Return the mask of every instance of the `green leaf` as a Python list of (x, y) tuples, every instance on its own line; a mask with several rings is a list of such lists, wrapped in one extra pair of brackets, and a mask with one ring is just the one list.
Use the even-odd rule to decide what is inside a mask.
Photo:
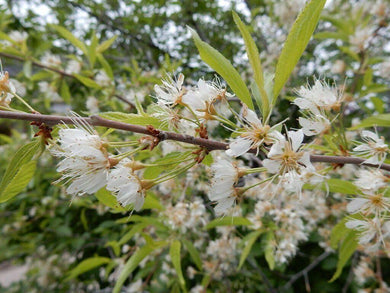
[(160, 120), (154, 117), (144, 115), (134, 114), (128, 114), (120, 112), (106, 112), (104, 113), (99, 113), (99, 116), (103, 118), (111, 120), (130, 124), (139, 125), (151, 125), (155, 127), (159, 127), (160, 123)]
[(245, 245), (241, 255), (238, 267), (238, 270), (240, 270), (245, 261), (249, 254), (251, 250), (253, 245), (261, 234), (265, 231), (262, 230), (259, 230), (252, 232), (245, 237), (242, 241)]
[(240, 31), (245, 43), (247, 55), (251, 65), (253, 72), (254, 76), (254, 80), (260, 93), (262, 104), (262, 109), (263, 117), (268, 117), (268, 113), (270, 112), (269, 103), (269, 99), (266, 92), (264, 88), (264, 80), (263, 71), (259, 54), (258, 49), (246, 26), (241, 20), (237, 14), (233, 10), (233, 18)]
[[(328, 179), (325, 184), (327, 184), (328, 187), (330, 192), (336, 193), (351, 194), (359, 194), (360, 192), (358, 187), (356, 186), (351, 182), (340, 179), (336, 179), (332, 178), (333, 179)], [(326, 190), (326, 186), (324, 186), (323, 189)]]
[(275, 266), (274, 252), (275, 242), (275, 237), (273, 232), (271, 231), (270, 231), (266, 233), (266, 241), (265, 254), (265, 258), (269, 266), (270, 270), (273, 270)]
[(108, 191), (104, 188), (102, 188), (97, 192), (95, 193), (95, 197), (103, 204), (111, 208), (116, 212), (124, 212), (126, 211), (118, 202), (115, 196), (114, 196)]
[(179, 240), (175, 240), (171, 243), (170, 250), (170, 257), (173, 265), (176, 271), (177, 276), (179, 280), (180, 285), (183, 291), (186, 291), (185, 286), (185, 282), (181, 266), (181, 254), (180, 256), (181, 248), (181, 244)]
[(66, 103), (69, 104), (71, 103), (71, 96), (68, 84), (67, 83), (65, 80), (66, 79), (63, 79), (61, 85), (61, 87), (60, 92), (61, 96)]
[(140, 262), (153, 251), (166, 245), (166, 242), (159, 242), (152, 245), (148, 245), (144, 246), (136, 251), (130, 258), (127, 262), (122, 270), (113, 290), (113, 293), (119, 293), (122, 287), (126, 280), (129, 276), (137, 267)]
[(209, 229), (214, 228), (220, 226), (249, 226), (253, 224), (246, 218), (242, 217), (230, 217), (226, 216), (228, 217), (219, 218), (215, 219), (209, 223), (205, 226), (205, 229)]
[(142, 208), (143, 210), (152, 209), (156, 209), (160, 211), (164, 209), (164, 207), (163, 207), (158, 199), (153, 193), (149, 192), (145, 198), (144, 204)]
[(136, 215), (132, 214), (132, 215), (116, 220), (116, 223), (122, 224), (130, 222), (136, 222), (145, 223), (156, 227), (162, 230), (167, 230), (167, 228), (162, 222), (161, 224), (161, 219), (160, 219), (153, 217)]
[(86, 86), (91, 88), (100, 89), (101, 89), (101, 86), (96, 83), (95, 81), (90, 78), (82, 76), (78, 74), (74, 74), (75, 77)]
[(294, 23), (291, 30), (288, 35), (280, 56), (276, 67), (275, 80), (273, 91), (273, 104), (275, 104), (277, 97), (290, 76), (293, 70), (304, 51), (316, 27), (320, 17), (320, 14), (325, 4), (326, 0), (311, 0), (306, 5)]
[(362, 120), (360, 124), (349, 129), (351, 130), (355, 130), (355, 129), (371, 127), (377, 126), (386, 127), (390, 127), (390, 114), (388, 113), (386, 114), (381, 114), (366, 118), (367, 119)]
[(88, 56), (88, 52), (87, 48), (83, 42), (81, 41), (76, 37), (69, 31), (63, 27), (57, 25), (51, 24), (50, 26), (56, 30), (61, 36), (69, 41), (76, 47), (80, 49), (84, 54)]
[(215, 49), (206, 43), (202, 41), (198, 35), (195, 31), (191, 29), (191, 32), (196, 46), (200, 54), (201, 59), (206, 63), (220, 75), (225, 80), (237, 97), (251, 109), (254, 109), (249, 90), (246, 86), (240, 75), (237, 71), (227, 59), (220, 53)]
[(118, 242), (119, 245), (122, 245), (126, 243), (131, 240), (132, 237), (136, 234), (140, 232), (146, 227), (149, 225), (146, 223), (139, 223), (141, 224), (137, 224), (133, 225), (133, 226), (130, 231), (125, 234)]
[(195, 246), (189, 241), (184, 239), (182, 241), (183, 243), (186, 247), (192, 259), (199, 270), (202, 271), (202, 261), (199, 253)]
[[(15, 181), (16, 175), (18, 180), (25, 179), (23, 182), (30, 176), (30, 180), (31, 179), (35, 166), (36, 162), (30, 163), (34, 155), (38, 153), (42, 145), (41, 139), (36, 139), (31, 142), (23, 146), (16, 152), (8, 166), (8, 167), (3, 176), (2, 180), (0, 184), (0, 203), (5, 202), (17, 194), (12, 194), (12, 196), (4, 192), (8, 187), (8, 191), (12, 191), (15, 192), (15, 185), (19, 181)], [(25, 168), (28, 167), (26, 172), (20, 170)], [(28, 183), (28, 181), (21, 189), (23, 190)], [(26, 164), (31, 163), (28, 165)]]
[(19, 170), (13, 178), (2, 190), (0, 194), (0, 203), (7, 201), (23, 191), (30, 181), (34, 174), (35, 173), (37, 161), (33, 160), (21, 166)]
[(359, 244), (358, 245), (357, 235), (356, 231), (351, 230), (350, 229), (348, 233), (345, 237), (341, 245), (340, 246), (338, 257), (339, 257), (337, 265), (337, 268), (335, 273), (329, 282), (332, 282), (336, 280), (341, 274), (344, 267), (350, 258), (356, 250)]
[(88, 48), (88, 59), (91, 66), (91, 68), (93, 68), (96, 61), (96, 48), (98, 44), (98, 39), (95, 32), (94, 31), (90, 46)]
[(100, 266), (111, 262), (111, 259), (109, 258), (97, 256), (98, 257), (94, 257), (86, 259), (80, 263), (73, 269), (69, 272), (67, 278), (64, 280), (67, 281), (73, 279), (82, 274), (95, 268)]
[(99, 45), (97, 46), (96, 51), (97, 53), (101, 53), (108, 49), (113, 44), (116, 39), (117, 39), (118, 35), (115, 35), (115, 36), (103, 42)]
[(336, 249), (338, 247), (339, 243), (347, 234), (350, 230), (345, 225), (347, 221), (351, 219), (351, 218), (352, 217), (348, 216), (346, 217), (345, 217), (336, 224), (332, 229), (330, 237), (330, 246), (334, 249)]
[(104, 58), (102, 54), (97, 54), (97, 59), (98, 57), (99, 62), (102, 66), (107, 75), (112, 79), (114, 79), (114, 75), (110, 65), (105, 58)]

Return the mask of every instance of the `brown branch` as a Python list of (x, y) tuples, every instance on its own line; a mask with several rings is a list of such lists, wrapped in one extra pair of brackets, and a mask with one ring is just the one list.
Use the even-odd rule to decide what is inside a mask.
[[(103, 118), (97, 115), (86, 117), (72, 118), (64, 116), (53, 115), (33, 114), (18, 112), (4, 111), (0, 111), (0, 118), (3, 118), (19, 120), (43, 122), (49, 125), (64, 123), (67, 124), (75, 124), (76, 119), (81, 119), (91, 125), (106, 127), (143, 134), (157, 137), (161, 140), (170, 140), (177, 141), (200, 146), (205, 148), (210, 151), (217, 150), (227, 150), (229, 145), (230, 144), (213, 140), (194, 137), (193, 136), (166, 131), (158, 130), (143, 126), (124, 123)], [(318, 162), (342, 164), (349, 164), (360, 165), (379, 168), (390, 172), (390, 165), (388, 164), (377, 165), (364, 163), (365, 159), (351, 157), (337, 156), (314, 155), (310, 155), (311, 162)], [(258, 150), (252, 149), (249, 153), (256, 153)]]
[[(61, 76), (68, 77), (78, 80), (76, 76), (59, 69), (48, 66), (45, 65), (36, 61), (31, 61), (34, 66), (51, 71), (60, 74)], [(17, 60), (23, 62), (28, 61), (24, 59), (24, 58), (6, 53), (2, 52), (0, 52), (0, 56), (11, 59)], [(132, 103), (122, 96), (117, 94), (114, 94), (113, 96), (128, 104), (131, 108), (135, 108), (134, 104)]]

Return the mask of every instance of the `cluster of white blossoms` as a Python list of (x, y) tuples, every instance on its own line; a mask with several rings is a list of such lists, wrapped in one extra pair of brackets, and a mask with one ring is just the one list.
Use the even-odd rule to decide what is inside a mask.
[(379, 137), (377, 133), (371, 132), (372, 131), (362, 130), (361, 136), (364, 142), (359, 144), (358, 146), (353, 149), (356, 155), (366, 158), (365, 163), (370, 164), (376, 164), (381, 165), (385, 160), (387, 155), (390, 151), (389, 147), (385, 142), (383, 137)]

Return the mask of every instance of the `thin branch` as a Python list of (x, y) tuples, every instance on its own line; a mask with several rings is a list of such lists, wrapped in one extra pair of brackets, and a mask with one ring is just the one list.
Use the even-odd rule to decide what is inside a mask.
[[(218, 150), (227, 150), (229, 145), (230, 144), (213, 140), (194, 137), (193, 136), (171, 132), (159, 130), (146, 126), (134, 125), (115, 121), (103, 118), (97, 115), (94, 115), (89, 117), (81, 117), (76, 119), (81, 119), (93, 126), (101, 126), (143, 134), (157, 137), (160, 141), (165, 140), (170, 140), (177, 141), (200, 146), (209, 150), (209, 151)], [(53, 115), (33, 114), (18, 112), (0, 111), (0, 118), (5, 118), (19, 120), (42, 122), (51, 125), (64, 123), (67, 124), (74, 124), (75, 120), (72, 118), (64, 116)], [(378, 165), (374, 164), (366, 164), (364, 159), (351, 157), (337, 156), (314, 155), (310, 155), (311, 162), (318, 162), (342, 164), (349, 164), (360, 165), (379, 168), (390, 172), (390, 164), (385, 164)], [(254, 154), (258, 152), (255, 148), (249, 151), (249, 152)]]
[(310, 264), (302, 270), (291, 277), (289, 281), (281, 288), (283, 289), (282, 291), (286, 290), (292, 286), (298, 279), (306, 274), (313, 269), (323, 260), (333, 253), (329, 251), (325, 251), (319, 256)]
[(356, 263), (358, 259), (358, 254), (359, 253), (355, 252), (351, 261), (351, 266), (348, 275), (347, 279), (344, 286), (342, 290), (342, 293), (347, 293), (350, 286), (353, 280), (354, 276), (354, 270), (353, 272)]
[(274, 288), (273, 287), (270, 281), (259, 266), (256, 263), (253, 259), (249, 258), (248, 257), (248, 261), (250, 265), (258, 271), (260, 275), (266, 286), (268, 292), (271, 293), (277, 293), (277, 290)]
[[(48, 66), (45, 65), (36, 61), (32, 61), (32, 65), (44, 69), (60, 74), (61, 76), (73, 78), (73, 79), (78, 80), (76, 76), (59, 69)], [(25, 62), (26, 61), (24, 58), (6, 53), (2, 52), (0, 52), (0, 56), (11, 59), (17, 60), (21, 62)], [(120, 95), (116, 94), (113, 95), (113, 96), (128, 104), (131, 108), (135, 108), (134, 104), (129, 101), (125, 98)]]

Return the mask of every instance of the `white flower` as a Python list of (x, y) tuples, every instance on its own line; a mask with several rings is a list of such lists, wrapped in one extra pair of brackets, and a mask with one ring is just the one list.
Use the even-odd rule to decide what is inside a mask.
[(107, 185), (106, 189), (114, 193), (119, 203), (123, 206), (127, 206), (133, 204), (135, 210), (138, 211), (141, 209), (144, 203), (145, 194), (145, 190), (142, 186), (141, 180), (135, 175), (134, 175), (129, 163), (132, 163), (128, 160), (124, 159), (117, 165), (116, 165), (114, 169), (110, 171), (107, 180)]
[[(379, 219), (375, 218), (374, 219), (356, 220), (351, 220), (347, 222), (346, 222), (345, 226), (349, 229), (351, 229), (356, 230), (360, 232), (359, 239), (359, 244), (364, 245), (366, 245), (371, 242), (374, 238), (375, 237), (380, 235), (380, 223)], [(379, 242), (377, 238), (375, 242)]]
[(177, 104), (181, 103), (182, 98), (184, 93), (184, 88), (182, 88), (182, 87), (184, 80), (184, 75), (180, 73), (177, 79), (178, 80), (173, 80), (173, 78), (172, 77), (168, 75), (167, 78), (162, 80), (162, 85), (155, 85), (154, 89), (156, 93), (156, 97), (158, 102), (166, 105), (173, 106)]
[(50, 67), (57, 67), (61, 66), (61, 62), (62, 63), (60, 58), (58, 55), (54, 55), (49, 53), (44, 53), (46, 54), (42, 57), (41, 62), (44, 65)]
[(321, 115), (317, 114), (317, 115), (313, 114), (309, 116), (309, 120), (308, 118), (299, 117), (299, 122), (302, 128), (303, 132), (306, 136), (311, 136), (323, 133), (325, 131), (330, 128), (330, 122), (328, 119)]
[(21, 43), (27, 39), (28, 35), (26, 32), (14, 31), (13, 31), (9, 33), (9, 37), (13, 40), (18, 43)]
[(108, 155), (101, 139), (93, 130), (89, 125), (83, 125), (77, 124), (78, 128), (64, 128), (59, 130), (59, 137), (58, 141), (60, 145), (51, 149), (51, 153), (57, 157), (66, 157), (58, 164), (57, 171), (64, 173), (58, 181), (73, 181), (66, 190), (67, 194), (80, 195), (86, 193), (91, 194), (96, 192), (106, 184), (108, 170), (110, 166)]
[(353, 47), (359, 51), (359, 52), (364, 50), (369, 39), (373, 34), (373, 29), (370, 27), (366, 27), (364, 28), (358, 27), (355, 31), (354, 35), (349, 36), (349, 41), (352, 46)]
[(267, 168), (270, 173), (283, 175), (284, 174), (291, 172), (298, 174), (300, 174), (302, 168), (306, 168), (313, 171), (315, 170), (310, 161), (310, 155), (308, 152), (300, 151), (301, 146), (304, 138), (303, 130), (296, 131), (288, 131), (287, 140), (282, 136), (277, 142), (273, 144), (268, 154), (268, 159), (263, 160), (263, 165)]
[(258, 118), (255, 112), (249, 109), (245, 108), (242, 115), (245, 123), (248, 125), (244, 126), (243, 130), (239, 131), (240, 135), (239, 137), (235, 139), (229, 144), (229, 148), (225, 153), (230, 156), (237, 157), (246, 153), (251, 149), (257, 149), (264, 143), (269, 144), (280, 138), (281, 134), (273, 129), (268, 125), (263, 125), (262, 121)]
[(361, 135), (362, 138), (365, 142), (354, 148), (353, 151), (358, 155), (367, 158), (364, 162), (368, 164), (382, 164), (386, 158), (387, 154), (389, 151), (388, 145), (384, 143), (384, 138), (379, 136), (375, 133), (370, 131), (364, 130)]
[(103, 87), (108, 87), (114, 84), (111, 78), (107, 75), (105, 71), (101, 70), (99, 70), (96, 75), (95, 78), (96, 83), (102, 86)]
[(223, 109), (223, 103), (227, 94), (226, 89), (218, 81), (214, 82), (208, 82), (200, 79), (197, 84), (197, 88), (189, 91), (184, 95), (182, 100), (184, 104), (188, 105), (192, 109), (195, 114), (201, 118), (206, 119), (212, 119), (212, 115), (223, 112), (226, 114), (226, 109)]
[(11, 81), (9, 79), (9, 75), (7, 71), (0, 71), (0, 106), (3, 106), (7, 107), (10, 103), (15, 92), (15, 88)]
[(73, 59), (69, 61), (66, 67), (65, 72), (70, 74), (74, 74), (74, 73), (78, 74), (80, 72), (82, 65), (80, 61), (76, 60)]
[(357, 178), (355, 181), (355, 185), (361, 189), (364, 190), (376, 191), (381, 188), (386, 186), (388, 181), (388, 178), (382, 174), (380, 170), (374, 169), (359, 169), (357, 172)]
[(214, 208), (217, 215), (223, 214), (227, 212), (233, 205), (235, 201), (236, 195), (236, 191), (234, 187), (239, 178), (239, 172), (237, 167), (230, 162), (223, 159), (219, 160), (211, 166), (213, 177), (211, 181), (211, 186), (209, 192), (209, 197), (211, 201), (216, 201), (217, 203), (216, 207)]
[(99, 112), (99, 102), (95, 97), (91, 96), (87, 97), (86, 106), (89, 112), (95, 114)]
[(311, 87), (309, 86), (305, 87), (303, 86), (295, 92), (301, 97), (295, 99), (294, 102), (301, 110), (308, 110), (314, 114), (323, 116), (322, 111), (326, 110), (335, 109), (335, 110), (339, 109), (341, 104), (342, 98), (342, 93), (338, 89), (334, 87), (330, 87), (325, 81), (316, 80), (314, 85)]
[(363, 194), (363, 197), (359, 197), (352, 199), (350, 203), (347, 206), (347, 211), (352, 214), (357, 213), (362, 213), (366, 215), (369, 214), (374, 214), (378, 219), (381, 214), (390, 210), (390, 198), (386, 197), (383, 193), (374, 193), (372, 194)]

